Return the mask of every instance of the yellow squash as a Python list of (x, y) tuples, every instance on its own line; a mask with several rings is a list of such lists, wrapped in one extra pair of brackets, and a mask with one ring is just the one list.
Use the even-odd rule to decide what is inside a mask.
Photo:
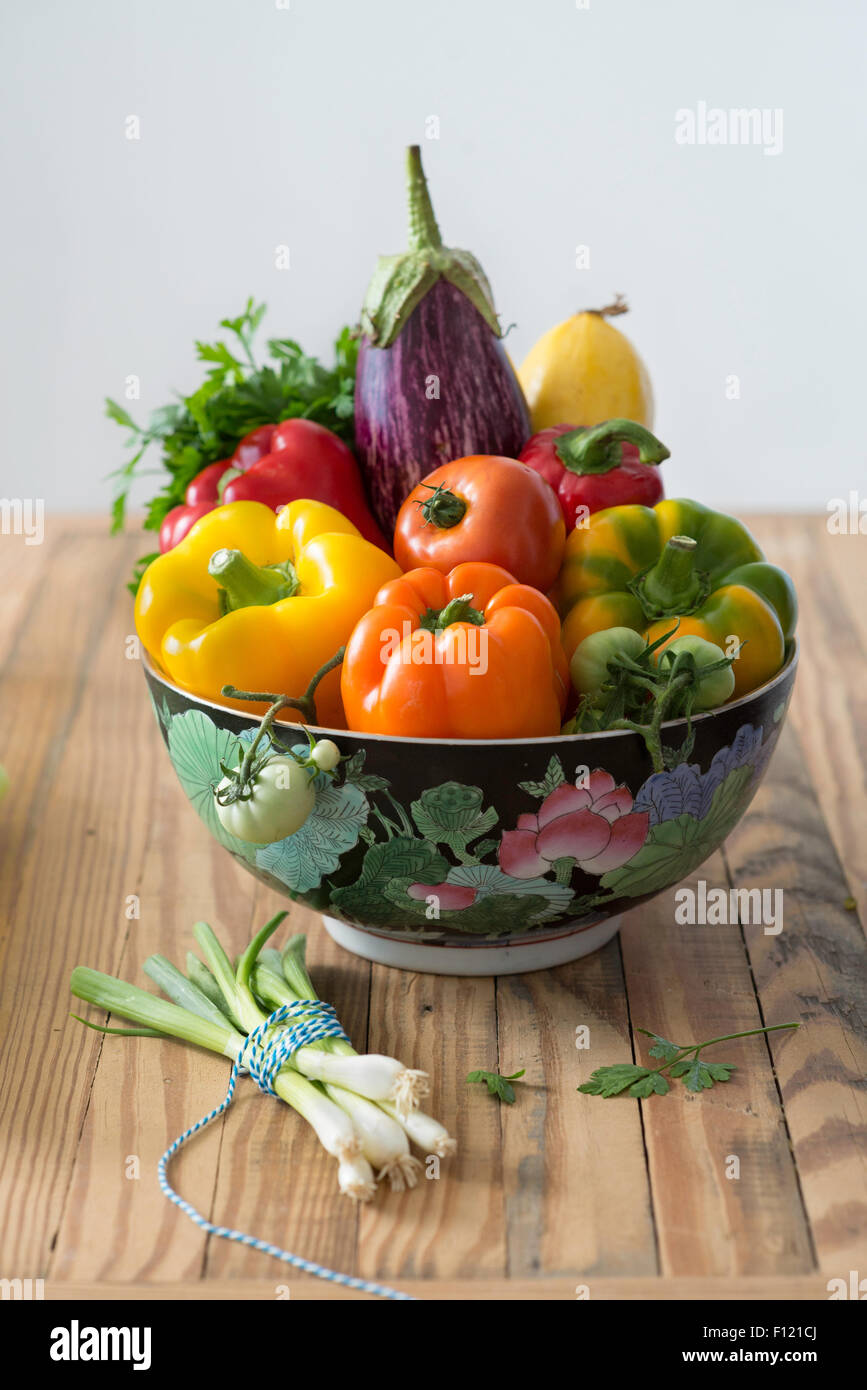
[(640, 357), (626, 336), (606, 320), (609, 316), (626, 311), (620, 300), (605, 310), (579, 312), (546, 332), (529, 351), (518, 373), (530, 410), (534, 432), (559, 424), (589, 427), (617, 417), (629, 419), (650, 428), (653, 422), (653, 398), (649, 375)]

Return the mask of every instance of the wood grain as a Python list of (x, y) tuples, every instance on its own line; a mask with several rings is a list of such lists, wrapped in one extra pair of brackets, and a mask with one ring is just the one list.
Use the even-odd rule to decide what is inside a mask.
[(748, 927), (744, 936), (763, 1016), (768, 1024), (799, 1018), (805, 1025), (796, 1032), (769, 1034), (769, 1045), (779, 1083), (802, 1193), (820, 1268), (840, 1278), (863, 1266), (867, 1255), (867, 1117), (867, 947), (855, 913), (845, 909), (846, 884), (815, 799), (799, 740), (793, 727), (785, 730), (755, 801), (726, 844), (733, 883), (784, 890), (784, 924), (779, 935), (768, 935), (760, 928)]
[[(669, 1096), (641, 1101), (662, 1273), (670, 1277), (807, 1273), (813, 1266), (812, 1250), (782, 1110), (765, 1041), (756, 1037), (727, 1042), (707, 1053), (708, 1061), (731, 1061), (738, 1067), (730, 1080), (697, 1097), (675, 1080)], [(622, 933), (625, 981), (633, 1025), (648, 1028), (681, 1045), (763, 1026), (737, 920), (733, 925), (680, 925), (675, 919), (675, 890), (668, 890), (634, 912)], [(717, 853), (679, 887), (695, 890), (701, 878), (709, 890), (729, 887), (723, 860)], [(635, 1041), (640, 1060), (647, 1061), (652, 1040), (638, 1035)]]
[[(827, 1298), (826, 1280), (867, 1266), (866, 981), (865, 977), (867, 688), (867, 557), (858, 537), (830, 537), (823, 518), (759, 517), (750, 523), (771, 558), (792, 570), (802, 600), (802, 663), (787, 727), (755, 802), (723, 850), (696, 872), (710, 884), (784, 888), (785, 929), (679, 926), (670, 893), (628, 914), (619, 943), (560, 971), (494, 980), (441, 979), (372, 967), (337, 950), (314, 915), (295, 905), (285, 928), (307, 931), (313, 974), (359, 1044), (430, 1068), (435, 1090), (429, 1106), (458, 1136), (461, 1151), (409, 1194), (386, 1194), (359, 1213), (336, 1194), (334, 1166), (299, 1117), (243, 1082), (234, 1108), (174, 1162), (171, 1180), (202, 1212), (337, 1268), (394, 1283), (424, 1299), (574, 1300), (580, 1283), (596, 1298)], [(68, 972), (80, 961), (144, 983), (142, 961), (157, 950), (182, 963), (196, 917), (207, 917), (234, 951), (284, 902), (245, 874), (215, 843), (191, 811), (163, 750), (136, 661), (125, 657), (132, 613), (122, 585), (142, 540), (109, 540), (101, 519), (51, 519), (42, 547), (0, 538), (0, 757), (12, 775), (12, 791), (0, 811), (0, 1267), (11, 1275), (47, 1278), (46, 1297), (275, 1298), (281, 1285), (303, 1301), (359, 1296), (289, 1272), (268, 1257), (205, 1236), (164, 1200), (155, 1183), (155, 1164), (166, 1143), (223, 1097), (229, 1063), (173, 1042), (99, 1037), (69, 1022)], [(628, 1058), (636, 1023), (680, 1040), (792, 1019), (806, 1021), (801, 1031), (725, 1045), (716, 1055), (739, 1064), (732, 1081), (694, 1099), (680, 1092), (643, 1103), (585, 1097), (574, 1089), (596, 1065)], [(471, 1067), (527, 1068), (515, 1107), (504, 1107), (464, 1080)], [(590, 1027), (590, 1050), (575, 1048), (578, 1025)], [(725, 1177), (729, 1154), (740, 1159), (740, 1178)], [(862, 912), (845, 910), (851, 892)]]
[(432, 1094), (423, 1106), (443, 1122), (458, 1142), (458, 1155), (442, 1160), (437, 1178), (422, 1177), (418, 1189), (373, 1205), (362, 1213), (360, 1268), (365, 1277), (396, 1278), (404, 1276), (454, 1278), (507, 1272), (500, 1121), (496, 1102), (479, 1108), (480, 1097), (464, 1083), (468, 1071), (497, 1056), (495, 982), (409, 973), (373, 967), (368, 1042), (369, 1050), (398, 1056), (409, 1065), (422, 1065), (431, 1074)]
[(616, 940), (586, 959), (552, 972), (502, 978), (497, 985), (501, 1072), (508, 1074), (525, 1065), (528, 1072), (520, 1087), (521, 1104), (502, 1109), (503, 1151), (506, 1174), (509, 1274), (515, 1278), (572, 1271), (585, 1280), (601, 1275), (656, 1273), (657, 1257), (639, 1109), (635, 1104), (613, 1105), (576, 1092), (595, 1066), (629, 1057), (630, 1045), (627, 1007), (619, 947)]
[(863, 832), (867, 785), (867, 536), (830, 534), (824, 517), (762, 518), (754, 527), (769, 557), (791, 573), (799, 595), (802, 656), (789, 715), (801, 739), (802, 752), (830, 837), (840, 859), (850, 894), (856, 898), (861, 923), (867, 923), (867, 839)]
[[(123, 895), (140, 870), (146, 822), (135, 778), (121, 775), (125, 759), (148, 718), (147, 707), (128, 698), (137, 674), (123, 658), (122, 635), (130, 616), (121, 583), (130, 559), (129, 548), (86, 533), (57, 536), (28, 614), (0, 676), (0, 744), (13, 786), (2, 808), (3, 834), (0, 840), (0, 921), (4, 923), (0, 1012), (0, 1128), (4, 1136), (0, 1173), (5, 1266), (43, 1274), (67, 1198), (72, 1166), (99, 1050), (93, 1036), (67, 1023), (68, 976), (77, 959), (95, 959), (113, 938), (122, 919)], [(98, 716), (84, 704), (85, 690), (96, 680), (106, 681)]]

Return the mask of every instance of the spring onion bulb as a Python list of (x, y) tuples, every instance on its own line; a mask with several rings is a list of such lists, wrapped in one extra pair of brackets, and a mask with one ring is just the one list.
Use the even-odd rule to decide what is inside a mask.
[(413, 1143), (425, 1152), (444, 1157), (452, 1156), (457, 1151), (457, 1142), (439, 1121), (422, 1111), (416, 1109), (402, 1115), (393, 1102), (385, 1101), (380, 1103), (380, 1107), (401, 1125)]
[(377, 1054), (365, 1054), (354, 1056), (335, 1056), (314, 1047), (300, 1049), (294, 1059), (294, 1064), (302, 1074), (313, 1080), (318, 1080), (345, 1087), (372, 1101), (393, 1100), (400, 1114), (418, 1106), (420, 1096), (427, 1094), (430, 1089), (426, 1072), (408, 1069), (395, 1059)]
[(323, 1147), (341, 1162), (357, 1158), (362, 1152), (361, 1140), (350, 1115), (325, 1095), (313, 1084), (289, 1068), (282, 1068), (273, 1082), (276, 1093), (303, 1116), (315, 1131)]
[(376, 1104), (344, 1088), (326, 1084), (326, 1094), (350, 1116), (360, 1138), (362, 1153), (376, 1171), (377, 1181), (389, 1180), (392, 1190), (399, 1191), (416, 1186), (421, 1163), (411, 1155), (406, 1133), (399, 1123), (388, 1115)]
[(376, 1195), (376, 1184), (373, 1171), (367, 1159), (360, 1155), (340, 1161), (338, 1171), (338, 1184), (340, 1192), (356, 1202), (368, 1202)]

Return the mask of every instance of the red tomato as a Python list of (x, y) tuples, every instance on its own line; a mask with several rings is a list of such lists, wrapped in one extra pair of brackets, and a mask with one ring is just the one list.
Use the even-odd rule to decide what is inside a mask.
[(486, 562), (503, 567), (520, 583), (548, 592), (559, 572), (565, 541), (565, 524), (557, 495), (539, 473), (522, 462), (505, 456), (475, 455), (454, 460), (435, 469), (408, 495), (398, 514), (394, 542), (394, 557), (405, 572), (419, 567), (431, 567), (445, 573), (464, 562)]

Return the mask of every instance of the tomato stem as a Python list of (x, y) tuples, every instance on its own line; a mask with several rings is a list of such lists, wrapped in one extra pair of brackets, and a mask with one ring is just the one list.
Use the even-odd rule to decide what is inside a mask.
[[(640, 724), (633, 720), (626, 718), (614, 720), (609, 724), (608, 728), (627, 730), (639, 734), (645, 742), (655, 772), (665, 771), (665, 760), (662, 747), (661, 734), (661, 726), (665, 719), (674, 700), (694, 682), (694, 672), (686, 671), (682, 674), (674, 675), (665, 688), (657, 693), (654, 699), (654, 711), (648, 724)], [(688, 720), (690, 711), (685, 713)]]
[(424, 483), (420, 485), (431, 489), (432, 496), (416, 503), (420, 508), (426, 524), (432, 524), (439, 529), (449, 529), (455, 526), (461, 521), (467, 510), (467, 503), (442, 484), (435, 486)]
[(304, 694), (298, 697), (266, 692), (246, 692), (227, 684), (222, 687), (221, 693), (230, 698), (256, 703), (270, 702), (270, 707), (263, 717), (256, 735), (245, 758), (245, 763), (250, 762), (261, 739), (270, 730), (278, 713), (285, 708), (293, 708), (301, 713), (307, 723), (316, 724), (318, 720), (314, 696), (317, 688), (324, 676), (342, 663), (346, 649), (344, 645), (325, 663), (315, 672)]

